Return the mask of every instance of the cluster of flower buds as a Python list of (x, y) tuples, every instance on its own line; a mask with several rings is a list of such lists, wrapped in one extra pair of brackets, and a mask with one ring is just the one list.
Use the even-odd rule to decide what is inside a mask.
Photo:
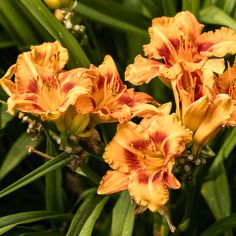
[(28, 126), (26, 132), (30, 134), (33, 134), (34, 135), (33, 139), (38, 140), (40, 138), (42, 129), (42, 124), (36, 120), (34, 119), (29, 118), (29, 116), (28, 115), (24, 115), (24, 113), (20, 112), (18, 116), (21, 120), (24, 123), (28, 123)]
[(75, 8), (77, 4), (77, 0), (44, 0), (47, 6), (52, 9), (54, 10), (54, 14), (57, 19), (64, 24), (64, 26), (74, 34), (82, 45), (86, 43), (88, 39), (85, 26), (81, 23), (81, 18), (79, 17), (74, 17), (74, 13), (73, 9)]

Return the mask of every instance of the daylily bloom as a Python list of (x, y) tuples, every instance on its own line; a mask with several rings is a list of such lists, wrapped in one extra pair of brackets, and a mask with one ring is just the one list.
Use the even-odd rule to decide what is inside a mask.
[(180, 182), (172, 175), (172, 170), (175, 160), (185, 149), (186, 144), (191, 141), (192, 133), (190, 130), (184, 128), (174, 115), (154, 116), (148, 119), (143, 119), (140, 124), (130, 122), (118, 125), (117, 132), (112, 140), (106, 148), (103, 157), (106, 162), (111, 166), (112, 170), (108, 171), (102, 180), (98, 189), (98, 194), (109, 194), (125, 190), (127, 189), (134, 200), (142, 207), (155, 211), (163, 212), (164, 206), (167, 202), (169, 198), (168, 187), (175, 189), (180, 188)]
[[(23, 112), (30, 113), (36, 116), (40, 116), (41, 120), (56, 120), (67, 110), (70, 105), (74, 105), (77, 99), (81, 96), (90, 93), (91, 85), (90, 79), (82, 78), (82, 74), (87, 70), (82, 68), (61, 72), (68, 60), (68, 53), (66, 49), (62, 47), (59, 42), (54, 42), (52, 43), (44, 43), (38, 46), (33, 46), (29, 52), (25, 52), (19, 55), (15, 64), (9, 68), (5, 75), (1, 78), (0, 83), (5, 92), (10, 96), (7, 102), (8, 104), (8, 113), (13, 114), (15, 109)], [(14, 75), (14, 81), (10, 80)]]
[(165, 112), (171, 109), (171, 103), (158, 107), (155, 105), (159, 105), (152, 97), (145, 93), (141, 92), (134, 92), (134, 89), (128, 89), (123, 83), (120, 77), (115, 64), (111, 56), (107, 55), (104, 59), (103, 64), (98, 67), (91, 65), (89, 69), (83, 74), (83, 78), (89, 78), (92, 82), (92, 91), (90, 95), (86, 95), (81, 97), (77, 100), (76, 105), (77, 113), (82, 114), (90, 114), (91, 118), (90, 126), (94, 126), (99, 123), (110, 122), (119, 122), (121, 123), (126, 122), (136, 116), (147, 117)]
[[(199, 147), (208, 141), (220, 128), (226, 124), (233, 111), (231, 97), (226, 94), (219, 93), (226, 93), (222, 90), (218, 93), (214, 93), (215, 83), (215, 77), (220, 76), (224, 71), (225, 67), (223, 57), (227, 54), (236, 54), (236, 33), (233, 31), (224, 27), (219, 30), (201, 33), (203, 27), (190, 12), (182, 12), (173, 17), (161, 17), (153, 20), (152, 25), (149, 29), (151, 40), (149, 44), (144, 46), (144, 51), (148, 59), (138, 55), (135, 60), (134, 64), (128, 66), (126, 73), (126, 80), (136, 84), (148, 83), (153, 78), (157, 76), (166, 84), (172, 87), (176, 104), (176, 113), (183, 124), (194, 132), (194, 141)], [(209, 59), (209, 57), (218, 57), (214, 59)]]
[[(135, 84), (147, 83), (154, 77), (159, 76), (165, 83), (170, 85), (171, 81), (181, 75), (185, 71), (192, 73), (200, 69), (203, 71), (205, 70), (204, 66), (209, 57), (216, 57), (221, 58), (228, 54), (236, 54), (236, 33), (228, 28), (223, 27), (214, 32), (212, 31), (202, 33), (203, 25), (199, 23), (195, 17), (189, 11), (179, 13), (174, 17), (165, 17), (155, 18), (152, 22), (152, 27), (149, 28), (149, 32), (151, 40), (149, 44), (143, 46), (145, 54), (148, 58), (143, 58), (140, 54), (136, 57), (135, 62), (127, 67), (125, 79)], [(209, 74), (209, 69), (213, 71), (220, 70), (218, 67), (220, 63), (222, 73), (224, 69), (224, 62), (222, 58), (222, 61), (211, 59), (211, 66), (207, 68)]]

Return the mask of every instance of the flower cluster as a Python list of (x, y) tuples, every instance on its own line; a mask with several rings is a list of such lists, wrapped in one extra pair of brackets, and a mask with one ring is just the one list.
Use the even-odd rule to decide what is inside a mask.
[[(1, 86), (9, 96), (7, 103), (9, 113), (13, 115), (15, 110), (32, 115), (42, 121), (54, 123), (60, 133), (67, 137), (86, 138), (92, 140), (97, 131), (94, 129), (97, 125), (103, 123), (118, 122), (117, 131), (110, 143), (106, 147), (103, 157), (112, 169), (108, 171), (102, 179), (98, 190), (98, 194), (108, 194), (128, 190), (131, 196), (141, 208), (159, 212), (166, 215), (165, 205), (169, 198), (168, 188), (179, 189), (181, 185), (172, 172), (177, 157), (189, 156), (189, 151), (193, 158), (197, 158), (202, 146), (224, 126), (234, 126), (236, 121), (236, 91), (235, 87), (236, 73), (236, 62), (232, 66), (223, 58), (227, 54), (236, 54), (236, 33), (224, 27), (214, 32), (202, 32), (203, 27), (190, 12), (182, 12), (173, 17), (162, 17), (154, 19), (149, 29), (150, 43), (144, 46), (144, 52), (147, 58), (139, 55), (135, 58), (134, 64), (127, 66), (124, 79), (136, 85), (147, 83), (153, 78), (158, 76), (163, 82), (173, 90), (176, 106), (176, 112), (171, 114), (171, 102), (161, 105), (145, 92), (135, 92), (133, 88), (127, 88), (121, 79), (114, 62), (111, 56), (107, 55), (100, 66), (91, 65), (90, 68), (77, 68), (66, 71), (64, 67), (68, 60), (68, 52), (59, 42), (45, 43), (38, 46), (33, 46), (29, 52), (25, 52), (18, 56), (16, 63), (10, 67), (0, 81)], [(131, 120), (137, 116), (141, 118), (140, 123), (135, 123)]]
[[(189, 12), (180, 12), (174, 17), (161, 17), (153, 20), (152, 25), (149, 29), (150, 39), (150, 43), (144, 46), (144, 53), (149, 58), (145, 58), (140, 55), (136, 57), (134, 63), (128, 66), (126, 72), (126, 80), (136, 85), (149, 82), (153, 78), (157, 76), (166, 84), (173, 89), (176, 105), (176, 112), (179, 120), (181, 120), (183, 125), (193, 131), (194, 135), (193, 153), (197, 154), (199, 148), (215, 135), (220, 128), (224, 126), (234, 126), (236, 121), (235, 92), (235, 64), (231, 67), (226, 62), (223, 57), (228, 54), (236, 54), (236, 32), (224, 27), (215, 31), (206, 32), (202, 33), (203, 25), (199, 23), (195, 17)], [(225, 64), (229, 67), (225, 70)]]

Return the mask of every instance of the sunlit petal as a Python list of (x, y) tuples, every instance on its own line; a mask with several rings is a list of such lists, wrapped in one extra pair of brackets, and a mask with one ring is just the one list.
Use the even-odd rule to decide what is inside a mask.
[(133, 170), (138, 169), (144, 166), (144, 156), (142, 151), (146, 151), (150, 148), (152, 151), (152, 145), (153, 145), (152, 141), (148, 138), (148, 133), (143, 130), (142, 127), (137, 125), (132, 122), (129, 122), (124, 124), (118, 125), (117, 131), (113, 139), (108, 145), (105, 150), (104, 156), (103, 157), (106, 162), (114, 169), (118, 170), (124, 173), (129, 173)]
[(55, 41), (57, 42), (49, 43), (44, 43), (40, 45), (36, 46), (32, 46), (31, 49), (30, 55), (33, 62), (39, 66), (45, 67), (49, 70), (52, 70), (52, 73), (55, 73), (60, 72), (68, 61), (69, 57), (67, 49), (63, 48), (60, 43), (61, 42)]
[(195, 41), (200, 34), (203, 27), (196, 19), (194, 15), (189, 12), (180, 12), (174, 17), (163, 17), (155, 18), (152, 22), (152, 27), (149, 28), (149, 32), (151, 40), (150, 44), (144, 46), (144, 50), (145, 54), (150, 58), (160, 59), (163, 58), (167, 64), (173, 63), (179, 56), (179, 49), (182, 43), (181, 40), (185, 40), (186, 43), (190, 43)]
[(16, 68), (15, 64), (11, 66), (7, 71), (3, 77), (1, 78), (0, 83), (0, 84), (5, 92), (10, 96), (16, 92), (16, 84), (11, 81), (11, 79), (13, 75), (15, 72), (15, 68)]
[(229, 119), (231, 114), (233, 110), (233, 105), (232, 100), (228, 95), (224, 94), (219, 94), (209, 106), (204, 118), (201, 123), (194, 136), (194, 141), (199, 145), (200, 145), (206, 142), (211, 138), (214, 133), (215, 135), (215, 131), (226, 124), (226, 120)]
[(152, 175), (148, 175), (145, 171), (140, 169), (132, 173), (130, 177), (130, 182), (128, 186), (128, 189), (131, 196), (137, 203), (139, 205), (145, 207), (154, 212), (159, 210), (162, 206), (166, 204), (169, 198), (168, 188), (167, 187), (162, 180), (160, 173), (155, 173)]
[(221, 29), (217, 29), (214, 33), (213, 31), (206, 32), (202, 34), (197, 38), (196, 43), (198, 52), (202, 55), (209, 57), (215, 56), (216, 57), (223, 57), (227, 54), (235, 54), (236, 52), (236, 33), (228, 28), (222, 27)]
[(185, 111), (182, 118), (183, 124), (194, 132), (198, 129), (199, 126), (202, 122), (205, 116), (209, 106), (209, 98), (206, 96), (205, 96), (201, 98), (189, 105), (187, 109)]
[(190, 142), (192, 139), (192, 132), (181, 125), (181, 122), (177, 120), (176, 116), (174, 115), (170, 115), (166, 116), (155, 116), (150, 119), (144, 119), (141, 123), (140, 125), (146, 127), (150, 137), (154, 142), (157, 148), (157, 149), (162, 150), (161, 151), (166, 158), (167, 161), (169, 161), (169, 158), (174, 157), (172, 156), (178, 155), (184, 151), (186, 143)]
[(166, 68), (167, 66), (164, 65), (157, 61), (152, 60), (148, 59), (145, 58), (140, 55), (137, 55), (135, 59), (134, 64), (130, 64), (126, 69), (125, 74), (125, 80), (130, 82), (136, 85), (139, 85), (145, 83), (149, 83), (151, 79), (155, 77), (160, 75), (159, 71), (162, 70), (160, 67)]
[(129, 180), (129, 175), (116, 171), (108, 171), (105, 176), (104, 175), (100, 183), (99, 187), (97, 191), (98, 194), (110, 194), (122, 191), (127, 189), (128, 188)]

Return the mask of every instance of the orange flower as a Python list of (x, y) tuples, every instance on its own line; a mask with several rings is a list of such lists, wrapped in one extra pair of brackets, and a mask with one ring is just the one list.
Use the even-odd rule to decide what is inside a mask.
[[(2, 87), (10, 97), (8, 100), (8, 109), (9, 113), (13, 114), (15, 109), (32, 114), (36, 116), (38, 115), (43, 120), (56, 120), (65, 112), (70, 105), (74, 105), (77, 99), (82, 95), (90, 93), (91, 84), (90, 80), (82, 77), (82, 75), (86, 69), (80, 68), (65, 72), (61, 72), (68, 60), (68, 53), (66, 49), (62, 47), (59, 42), (55, 42), (51, 43), (44, 43), (41, 45), (32, 47), (31, 51), (20, 54), (17, 59), (16, 64), (10, 67), (6, 73), (0, 81)], [(14, 82), (10, 80), (14, 76)]]
[(81, 114), (85, 114), (90, 113), (91, 117), (91, 126), (95, 126), (97, 123), (110, 122), (117, 122), (117, 121), (121, 123), (126, 122), (133, 118), (134, 116), (149, 117), (156, 114), (161, 114), (169, 111), (171, 107), (170, 103), (160, 107), (160, 108), (148, 103), (152, 103), (158, 105), (156, 101), (150, 96), (144, 93), (140, 92), (136, 92), (132, 89), (128, 89), (121, 80), (119, 75), (115, 64), (111, 56), (106, 56), (104, 60), (103, 64), (98, 67), (91, 65), (89, 70), (84, 73), (83, 76), (85, 78), (89, 78), (92, 82), (92, 91), (91, 95), (86, 95), (77, 100), (76, 105), (77, 112)]
[[(201, 33), (203, 27), (190, 12), (182, 12), (173, 17), (163, 17), (154, 19), (152, 25), (149, 29), (151, 40), (149, 44), (144, 46), (145, 55), (149, 58), (144, 58), (139, 55), (136, 58), (134, 64), (128, 66), (126, 73), (126, 80), (136, 84), (148, 83), (153, 77), (159, 76), (162, 81), (173, 89), (176, 105), (176, 112), (178, 117), (182, 122), (184, 126), (191, 129), (194, 133), (194, 140), (198, 148), (194, 147), (195, 151), (202, 145), (206, 143), (218, 130), (228, 122), (229, 118), (235, 117), (235, 112), (233, 112), (232, 96), (225, 89), (219, 89), (215, 93), (216, 81), (220, 81), (221, 75), (224, 71), (225, 67), (223, 57), (227, 54), (232, 54), (236, 53), (236, 33), (229, 29), (223, 27), (213, 32)], [(209, 59), (209, 57), (219, 57), (214, 59)], [(219, 79), (215, 78), (219, 75)]]
[(118, 125), (117, 132), (112, 141), (107, 146), (103, 157), (113, 170), (109, 171), (103, 178), (98, 189), (98, 194), (109, 194), (121, 191), (127, 189), (134, 200), (142, 207), (148, 208), (152, 211), (157, 211), (162, 212), (164, 206), (167, 202), (169, 198), (168, 187), (175, 189), (180, 188), (180, 183), (171, 172), (175, 161), (175, 157), (181, 154), (185, 149), (185, 145), (191, 141), (192, 134), (190, 130), (183, 128), (174, 115), (165, 115), (163, 116), (154, 116), (148, 119), (145, 119), (138, 125), (132, 122), (130, 122)]
[(231, 97), (233, 105), (233, 111), (230, 115), (230, 117), (227, 121), (227, 125), (234, 126), (236, 125), (236, 60), (231, 68), (229, 64), (227, 70), (221, 75), (217, 77), (216, 75), (214, 80), (215, 84), (215, 90), (216, 94), (224, 93), (229, 95)]
[[(191, 13), (187, 11), (178, 13), (175, 17), (165, 17), (155, 18), (152, 22), (152, 27), (149, 28), (149, 32), (151, 40), (150, 43), (144, 46), (144, 51), (148, 59), (144, 58), (140, 55), (137, 56), (134, 63), (128, 66), (125, 75), (126, 79), (134, 84), (148, 83), (154, 77), (159, 76), (166, 84), (170, 85), (170, 80), (176, 79), (178, 76), (182, 75), (183, 71), (193, 72), (199, 69), (203, 71), (207, 68), (204, 68), (205, 63), (209, 57), (217, 57), (221, 58), (228, 54), (236, 54), (236, 33), (233, 31), (224, 27), (214, 32), (210, 31), (210, 32), (201, 33), (203, 27)], [(218, 68), (219, 60), (211, 59), (211, 67), (208, 66), (207, 71), (210, 73), (209, 69), (213, 71)], [(223, 64), (224, 63), (223, 58), (220, 63), (224, 70)], [(163, 62), (157, 61), (155, 60), (163, 60)]]

